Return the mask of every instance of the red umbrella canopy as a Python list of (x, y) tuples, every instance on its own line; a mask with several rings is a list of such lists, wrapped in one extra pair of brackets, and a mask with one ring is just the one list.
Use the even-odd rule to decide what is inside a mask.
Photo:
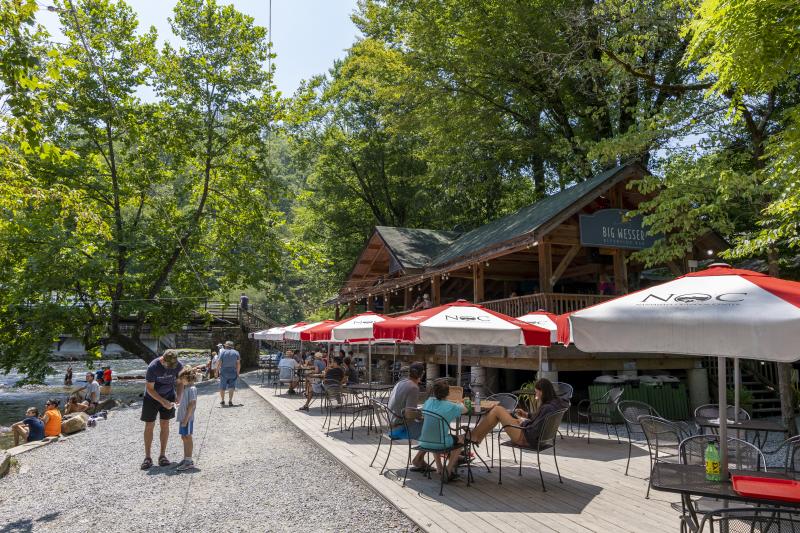
[(413, 342), (419, 344), (468, 344), (498, 346), (547, 346), (551, 344), (549, 330), (526, 323), (509, 316), (487, 309), (482, 306), (461, 300), (456, 302), (395, 317), (373, 324), (373, 338), (390, 339)]
[(300, 340), (304, 341), (321, 342), (331, 342), (331, 338), (330, 334), (333, 327), (342, 321), (329, 320), (325, 320), (311, 327), (300, 332)]
[(556, 343), (559, 339), (558, 329), (563, 327), (564, 321), (562, 321), (559, 325), (558, 316), (554, 314), (540, 309), (540, 310), (530, 312), (517, 318), (518, 320), (549, 330), (551, 333), (551, 343)]

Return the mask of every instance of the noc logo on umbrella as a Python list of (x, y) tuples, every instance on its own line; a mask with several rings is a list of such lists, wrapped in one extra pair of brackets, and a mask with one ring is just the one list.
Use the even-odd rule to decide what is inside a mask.
[(490, 321), (490, 318), (485, 316), (456, 315), (445, 314), (444, 316), (445, 320), (450, 321)]
[[(704, 293), (670, 294), (663, 296), (651, 293), (641, 300), (641, 303), (669, 304), (671, 301), (683, 304), (701, 304), (713, 300), (711, 304), (718, 305), (714, 302), (721, 302), (725, 304), (740, 302), (744, 300), (748, 293), (742, 292), (729, 292), (715, 295)], [(658, 301), (652, 303), (651, 299)]]

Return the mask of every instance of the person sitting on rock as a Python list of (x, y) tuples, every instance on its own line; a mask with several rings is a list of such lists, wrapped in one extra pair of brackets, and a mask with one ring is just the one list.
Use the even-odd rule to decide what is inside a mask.
[(86, 385), (75, 391), (76, 393), (85, 390), (84, 399), (89, 405), (88, 411), (93, 411), (99, 402), (100, 396), (100, 386), (95, 380), (95, 375), (91, 372), (86, 372)]
[(78, 395), (72, 395), (68, 400), (67, 404), (65, 407), (64, 414), (66, 415), (74, 413), (83, 412), (89, 409), (89, 403), (85, 401), (81, 401)]
[(59, 400), (49, 399), (45, 405), (45, 413), (42, 419), (44, 426), (44, 437), (58, 437), (61, 433), (62, 414), (59, 410)]
[(26, 411), (26, 416), (23, 420), (12, 425), (11, 427), (14, 437), (14, 446), (18, 446), (21, 440), (27, 442), (40, 441), (44, 439), (44, 424), (38, 416), (39, 414), (37, 407), (29, 407)]

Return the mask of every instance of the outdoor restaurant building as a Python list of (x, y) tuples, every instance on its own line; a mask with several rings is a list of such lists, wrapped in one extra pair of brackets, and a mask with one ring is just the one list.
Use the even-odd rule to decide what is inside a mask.
[[(412, 310), (426, 294), (434, 306), (462, 298), (514, 317), (540, 309), (558, 314), (577, 310), (690, 271), (700, 261), (712, 259), (728, 245), (712, 231), (700, 238), (684, 258), (650, 270), (628, 259), (633, 251), (649, 247), (656, 240), (642, 226), (640, 217), (625, 221), (622, 215), (648, 199), (628, 184), (641, 178), (645, 172), (637, 163), (618, 166), (468, 232), (376, 226), (338, 294), (330, 303), (336, 306), (336, 319), (368, 310), (386, 314), (398, 314)], [(590, 383), (600, 374), (629, 376), (674, 374), (686, 385), (693, 405), (708, 400), (708, 373), (701, 358), (690, 357), (663, 357), (652, 354), (597, 354), (581, 352), (573, 346), (554, 345), (545, 350), (540, 369), (538, 348), (497, 348), (477, 346), (463, 346), (463, 364), (471, 367), (472, 379), (493, 391), (514, 389), (536, 373), (575, 384)], [(445, 346), (374, 346), (374, 358), (427, 361), (429, 377), (448, 371), (441, 364), (455, 362)]]

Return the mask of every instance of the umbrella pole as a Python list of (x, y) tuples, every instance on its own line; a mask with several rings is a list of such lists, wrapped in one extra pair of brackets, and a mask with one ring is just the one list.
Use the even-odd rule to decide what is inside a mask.
[(462, 359), (462, 346), (460, 343), (458, 346), (458, 350), (457, 373), (457, 386), (461, 386), (462, 380), (461, 381), (462, 375), (461, 369)]
[(395, 373), (396, 371), (396, 361), (398, 353), (399, 346), (396, 342), (395, 344), (393, 354), (392, 376), (391, 383), (395, 383), (395, 375), (399, 378), (399, 370), (396, 375)]
[(539, 346), (538, 349), (538, 363), (537, 376), (537, 380), (542, 378), (542, 373), (541, 375), (542, 370), (543, 348), (543, 347)]
[(449, 356), (449, 345), (445, 344), (445, 378), (449, 377), (448, 354)]
[(738, 423), (739, 421), (740, 398), (741, 382), (741, 377), (740, 362), (739, 358), (734, 358), (734, 405), (735, 409), (734, 416), (734, 421)]
[(728, 482), (728, 457), (727, 412), (726, 383), (726, 358), (721, 355), (718, 359), (718, 394), (719, 410), (720, 414), (719, 419), (720, 459), (720, 479), (724, 482)]
[(372, 384), (371, 371), (371, 348), (372, 344), (371, 341), (368, 341), (368, 368), (367, 372), (368, 376), (368, 383)]

